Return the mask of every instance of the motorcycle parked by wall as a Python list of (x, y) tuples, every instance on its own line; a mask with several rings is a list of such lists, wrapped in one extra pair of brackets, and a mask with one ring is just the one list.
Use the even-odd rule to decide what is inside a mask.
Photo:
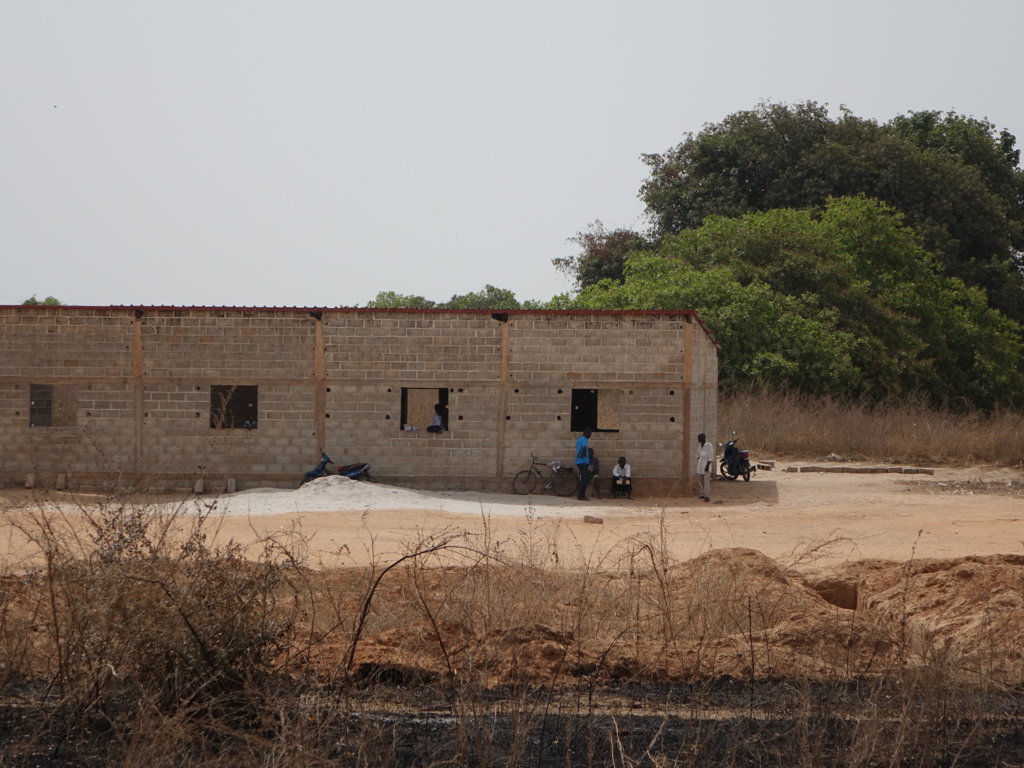
[[(335, 474), (341, 475), (353, 479), (371, 481), (375, 480), (370, 473), (371, 464), (362, 462), (345, 465), (335, 465), (326, 453), (322, 453), (320, 461), (315, 468), (305, 473), (303, 477), (303, 483), (319, 478)], [(329, 469), (333, 464), (334, 472)]]
[(733, 432), (733, 438), (723, 446), (719, 445), (724, 448), (722, 460), (720, 466), (720, 472), (724, 479), (735, 480), (742, 476), (745, 481), (750, 481), (752, 472), (756, 472), (756, 467), (751, 467), (749, 451), (740, 449), (737, 444), (738, 439)]

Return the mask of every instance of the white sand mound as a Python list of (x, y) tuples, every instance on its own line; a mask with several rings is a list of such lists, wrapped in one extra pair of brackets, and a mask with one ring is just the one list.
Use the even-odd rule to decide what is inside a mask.
[[(217, 513), (234, 516), (259, 516), (305, 512), (400, 510), (428, 510), (448, 513), (492, 516), (577, 517), (589, 503), (577, 501), (574, 497), (534, 496), (472, 492), (428, 492), (351, 479), (341, 476), (329, 476), (313, 480), (294, 490), (259, 488), (203, 500), (206, 507), (215, 500)], [(592, 502), (600, 511), (621, 514), (647, 514), (658, 511), (653, 507), (625, 506), (612, 501)]]

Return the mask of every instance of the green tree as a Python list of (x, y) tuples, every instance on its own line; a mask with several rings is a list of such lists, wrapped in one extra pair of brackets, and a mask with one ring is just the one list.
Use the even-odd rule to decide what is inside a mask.
[(863, 194), (886, 202), (904, 214), (945, 273), (984, 290), (993, 305), (1018, 322), (1024, 321), (1024, 279), (1019, 254), (1023, 243), (1020, 224), (1024, 219), (1024, 199), (1015, 138), (1005, 131), (997, 135), (990, 124), (953, 114), (915, 113), (882, 126), (844, 111), (833, 121), (824, 105), (809, 102), (795, 105), (767, 104), (729, 116), (719, 124), (709, 125), (665, 153), (644, 156), (651, 173), (641, 189), (656, 239), (700, 226), (709, 215), (733, 217), (780, 208), (823, 207), (827, 198)]
[(720, 378), (727, 385), (765, 384), (790, 387), (808, 392), (882, 397), (895, 394), (923, 395), (935, 402), (968, 403), (985, 407), (1024, 403), (1023, 351), (1015, 324), (988, 306), (983, 293), (943, 274), (898, 212), (880, 201), (859, 197), (830, 199), (824, 209), (777, 209), (735, 217), (710, 216), (701, 227), (665, 237), (654, 254), (637, 253), (628, 260), (623, 284), (608, 280), (581, 291), (577, 306), (628, 309), (699, 309), (721, 343)]
[(923, 149), (947, 154), (962, 163), (976, 168), (980, 173), (987, 188), (1001, 200), (1010, 221), (1012, 243), (1018, 251), (1024, 250), (1024, 208), (1020, 204), (1024, 197), (1024, 172), (1019, 168), (1020, 152), (1016, 147), (1016, 138), (1005, 129), (997, 132), (995, 124), (953, 112), (919, 111), (896, 117), (887, 126), (897, 135)]
[(429, 309), (438, 308), (438, 304), (421, 296), (415, 295), (400, 294), (393, 291), (386, 291), (378, 293), (374, 299), (367, 303), (368, 308), (392, 309), (397, 308), (406, 308)]
[(43, 305), (56, 306), (63, 305), (61, 301), (52, 296), (47, 297), (41, 301), (37, 299), (35, 293), (29, 298), (22, 302), (23, 306), (30, 306)]
[(608, 278), (621, 283), (624, 278), (624, 268), (627, 257), (634, 252), (649, 249), (652, 245), (643, 235), (628, 229), (616, 229), (608, 232), (599, 220), (592, 223), (586, 231), (577, 233), (570, 241), (576, 244), (580, 251), (573, 256), (554, 259), (553, 262), (557, 269), (576, 281), (577, 287), (583, 288)]
[(482, 291), (459, 295), (454, 295), (443, 307), (450, 309), (519, 309), (521, 305), (512, 291), (487, 284)]
[[(379, 292), (373, 301), (366, 303), (368, 308), (390, 309), (399, 308), (434, 309), (518, 309), (522, 306), (512, 291), (488, 284), (480, 291), (452, 296), (448, 302), (435, 302), (418, 295), (401, 294), (391, 291)], [(531, 301), (528, 308), (537, 309), (546, 307), (546, 303)]]
[(718, 266), (702, 269), (672, 256), (643, 254), (630, 259), (623, 285), (607, 280), (583, 290), (577, 298), (576, 307), (594, 309), (699, 309), (721, 344), (720, 381), (727, 386), (742, 386), (752, 382), (816, 393), (855, 392), (861, 385), (861, 376), (850, 357), (855, 340), (837, 328), (834, 314), (809, 312), (801, 299), (776, 292), (763, 282), (741, 283), (728, 267)]

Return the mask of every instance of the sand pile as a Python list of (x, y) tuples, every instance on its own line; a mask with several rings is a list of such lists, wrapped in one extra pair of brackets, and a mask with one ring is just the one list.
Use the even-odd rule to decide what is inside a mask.
[(999, 679), (1024, 679), (1024, 649), (1020, 641), (1024, 634), (1024, 555), (999, 555), (903, 563), (868, 575), (859, 586), (860, 602), (866, 613), (900, 633), (910, 651), (934, 663), (951, 664), (966, 673)]
[[(465, 586), (490, 581), (522, 589), (528, 577), (513, 573), (484, 575), (479, 569), (449, 569), (417, 574), (415, 588), (421, 605), (437, 605), (438, 613), (429, 624), (409, 620), (367, 636), (356, 651), (355, 665), (364, 675), (399, 675), (406, 679), (434, 679), (474, 667), (494, 683), (594, 677), (599, 680), (692, 680), (726, 676), (736, 678), (849, 679), (888, 673), (903, 666), (941, 670), (943, 675), (1015, 685), (1024, 680), (1024, 652), (1017, 643), (1024, 631), (1024, 557), (1009, 556), (906, 563), (863, 561), (806, 580), (755, 550), (736, 548), (713, 551), (666, 569), (588, 575), (586, 616), (578, 615), (573, 580), (547, 573), (545, 596), (537, 592), (535, 605), (501, 605), (499, 626), (479, 620), (484, 611), (447, 614), (442, 606), (466, 599)], [(850, 579), (859, 604), (846, 609), (824, 599), (813, 587)], [(412, 588), (397, 575), (382, 598), (394, 612)], [(551, 623), (545, 609), (562, 615), (563, 622)]]
[[(456, 514), (503, 517), (579, 517), (580, 503), (574, 497), (538, 496), (448, 491), (430, 492), (355, 480), (342, 476), (331, 475), (311, 481), (294, 490), (266, 488), (252, 489), (194, 501), (196, 510), (204, 510), (213, 505), (216, 512), (224, 515), (253, 517), (297, 513), (394, 510), (426, 510)], [(630, 515), (641, 515), (657, 512), (657, 508), (631, 504), (627, 505), (610, 503), (602, 505), (602, 509)]]

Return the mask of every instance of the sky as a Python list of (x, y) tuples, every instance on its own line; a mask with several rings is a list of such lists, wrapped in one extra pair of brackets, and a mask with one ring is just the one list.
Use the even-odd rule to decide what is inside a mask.
[(986, 118), (1024, 140), (1018, 37), (1024, 26), (1024, 4), (1016, 0), (860, 0), (701, 0), (436, 0), (432, 2), (345, 0), (0, 0), (0, 305), (51, 296), (74, 305), (363, 306), (385, 290), (442, 301), (492, 285), (540, 301), (573, 288), (551, 261), (577, 252), (570, 238), (599, 219), (607, 229), (647, 227), (638, 192), (648, 173), (640, 155), (666, 151), (703, 126), (762, 103), (816, 101), (882, 122), (910, 110), (935, 109)]

